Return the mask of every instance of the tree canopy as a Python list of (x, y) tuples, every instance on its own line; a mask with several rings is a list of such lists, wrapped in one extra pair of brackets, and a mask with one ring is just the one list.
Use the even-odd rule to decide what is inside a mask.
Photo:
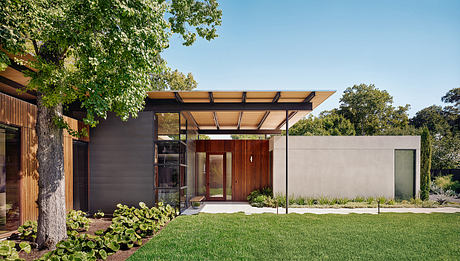
[[(187, 46), (195, 43), (197, 35), (207, 40), (217, 37), (216, 27), (221, 24), (222, 13), (216, 0), (38, 0), (3, 0), (0, 6), (0, 45), (3, 50), (0, 54), (0, 71), (13, 62), (35, 68), (23, 72), (32, 79), (26, 88), (37, 92), (37, 120), (36, 129), (38, 140), (38, 148), (37, 152), (39, 179), (39, 192), (38, 199), (39, 211), (37, 235), (37, 242), (40, 248), (53, 248), (57, 242), (66, 237), (65, 216), (65, 182), (62, 144), (63, 128), (69, 128), (63, 120), (63, 107), (74, 103), (79, 104), (86, 112), (85, 123), (94, 126), (111, 111), (124, 120), (136, 116), (139, 111), (143, 109), (147, 92), (153, 88), (163, 89), (194, 88), (196, 84), (191, 75), (186, 76), (176, 71), (170, 72), (160, 55), (162, 51), (169, 47), (169, 40), (172, 34), (179, 34)], [(14, 61), (10, 60), (6, 53), (14, 56)], [(154, 80), (159, 80), (161, 84), (157, 84)], [(26, 59), (27, 54), (33, 56)]]
[(408, 122), (408, 116), (407, 112), (410, 106), (408, 105), (396, 107), (393, 106), (393, 98), (387, 91), (378, 89), (372, 84), (368, 85), (364, 84), (351, 86), (345, 90), (341, 99), (339, 108), (336, 111), (336, 113), (343, 116), (353, 124), (357, 135), (376, 135), (391, 127), (404, 127)]
[[(42, 94), (45, 105), (67, 104), (78, 101), (87, 112), (86, 123), (93, 125), (97, 124), (97, 119), (106, 117), (106, 111), (113, 111), (123, 119), (134, 116), (143, 108), (146, 91), (151, 88), (152, 74), (163, 74), (166, 70), (165, 63), (157, 58), (163, 50), (169, 47), (169, 39), (172, 34), (179, 34), (184, 40), (183, 45), (192, 45), (197, 36), (210, 40), (216, 37), (216, 28), (221, 22), (221, 13), (215, 0), (198, 1), (194, 0), (181, 0), (161, 1), (143, 0), (121, 1), (116, 0), (96, 1), (62, 0), (29, 0), (25, 1), (5, 0), (0, 10), (0, 44), (5, 51), (16, 55), (33, 54), (33, 60), (16, 59), (16, 62), (29, 65), (38, 70), (27, 74), (33, 78), (27, 88), (35, 90)], [(171, 89), (175, 88), (178, 80), (184, 79), (175, 71), (170, 73), (167, 82)], [(5, 54), (1, 54), (2, 69), (10, 63)], [(189, 76), (184, 78), (193, 89), (193, 77)]]
[(328, 114), (323, 114), (318, 117), (310, 116), (304, 119), (300, 120), (289, 129), (289, 134), (292, 135), (319, 136), (350, 136), (355, 135), (354, 127), (349, 120), (340, 115), (333, 113)]

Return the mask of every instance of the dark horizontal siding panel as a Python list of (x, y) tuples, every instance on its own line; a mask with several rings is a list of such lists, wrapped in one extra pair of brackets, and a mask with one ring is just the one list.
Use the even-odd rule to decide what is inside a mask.
[(153, 185), (153, 112), (140, 112), (138, 117), (124, 122), (114, 115), (111, 114), (95, 128), (91, 130), (90, 157), (90, 211), (94, 212), (100, 209), (108, 213), (112, 213), (117, 203), (132, 205), (136, 205), (141, 201), (152, 206), (154, 202)]

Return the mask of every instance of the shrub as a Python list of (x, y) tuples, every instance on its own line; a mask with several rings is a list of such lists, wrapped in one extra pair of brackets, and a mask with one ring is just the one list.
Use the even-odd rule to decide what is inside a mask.
[(305, 205), (305, 199), (301, 197), (300, 197), (296, 199), (295, 200), (295, 204), (302, 206)]
[(438, 187), (444, 190), (444, 191), (451, 190), (456, 192), (457, 193), (459, 192), (460, 186), (460, 182), (452, 180), (453, 175), (447, 175), (445, 176), (440, 176), (436, 177), (433, 183)]
[(279, 195), (275, 197), (275, 201), (277, 202), (279, 207), (285, 207), (286, 205), (286, 197), (282, 195)]
[(430, 183), (431, 157), (432, 157), (432, 149), (430, 133), (427, 127), (425, 126), (422, 131), (421, 138), (421, 162), (420, 185), (421, 190), (420, 197), (422, 200), (428, 200), (429, 197)]
[(93, 217), (97, 219), (103, 218), (105, 215), (103, 211), (101, 210), (99, 210), (95, 213), (94, 213)]
[(421, 205), (423, 202), (421, 199), (417, 198), (411, 198), (410, 201), (411, 204), (417, 205)]
[(80, 210), (72, 210), (67, 214), (66, 221), (67, 230), (86, 231), (89, 229), (90, 220), (86, 217), (87, 215), (86, 213)]
[(273, 190), (269, 187), (264, 187), (266, 188), (259, 189), (251, 192), (247, 197), (247, 199), (251, 206), (258, 207), (262, 207), (267, 206), (274, 205), (273, 194)]
[(394, 199), (390, 199), (385, 203), (388, 205), (394, 205), (395, 204), (395, 200)]
[(350, 201), (348, 198), (338, 198), (335, 200), (337, 204), (345, 205), (346, 204)]
[(365, 198), (363, 197), (357, 197), (351, 201), (356, 202), (364, 202), (365, 200)]
[(255, 198), (254, 198), (250, 204), (252, 205), (250, 206), (259, 207), (263, 207), (265, 206), (265, 202), (267, 198), (265, 195), (259, 195)]
[(265, 206), (270, 207), (276, 207), (276, 200), (274, 198), (270, 197), (266, 197), (265, 202)]
[(23, 251), (27, 253), (30, 253), (31, 249), (31, 246), (26, 242), (21, 242), (17, 244), (13, 241), (5, 240), (4, 241), (0, 241), (0, 258), (3, 260), (24, 260), (19, 258), (19, 254), (22, 250)]
[(378, 202), (376, 203), (384, 204), (386, 202), (386, 198), (384, 197), (378, 197), (376, 201)]
[(319, 204), (322, 205), (329, 205), (329, 201), (330, 202), (328, 198), (324, 197), (320, 197), (318, 201)]
[(35, 221), (27, 220), (29, 221), (25, 221), (24, 224), (18, 227), (19, 238), (22, 240), (31, 241), (31, 242), (35, 241), (37, 233), (37, 222)]
[(368, 204), (370, 204), (374, 203), (375, 199), (376, 198), (370, 197), (369, 196), (366, 200)]

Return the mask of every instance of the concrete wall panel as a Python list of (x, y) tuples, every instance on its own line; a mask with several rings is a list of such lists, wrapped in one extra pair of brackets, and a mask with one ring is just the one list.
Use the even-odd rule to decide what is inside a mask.
[[(307, 197), (342, 197), (353, 198), (358, 196), (369, 197), (383, 196), (389, 198), (394, 198), (394, 149), (416, 149), (416, 191), (419, 192), (419, 159), (420, 137), (406, 136), (358, 136), (348, 137), (324, 136), (320, 137), (312, 136), (290, 136), (289, 141), (289, 195)], [(269, 150), (273, 150), (273, 188), (275, 194), (285, 194), (285, 137), (271, 137)]]

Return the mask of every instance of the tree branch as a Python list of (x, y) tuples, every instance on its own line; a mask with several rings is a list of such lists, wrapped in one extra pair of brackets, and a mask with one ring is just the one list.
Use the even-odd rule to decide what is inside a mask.
[(32, 40), (32, 41), (36, 55), (39, 56), (39, 52), (38, 45), (35, 39)]
[(69, 49), (69, 47), (66, 47), (64, 51), (63, 49), (63, 52), (60, 54), (59, 59), (59, 60), (63, 60), (65, 58), (66, 54)]

